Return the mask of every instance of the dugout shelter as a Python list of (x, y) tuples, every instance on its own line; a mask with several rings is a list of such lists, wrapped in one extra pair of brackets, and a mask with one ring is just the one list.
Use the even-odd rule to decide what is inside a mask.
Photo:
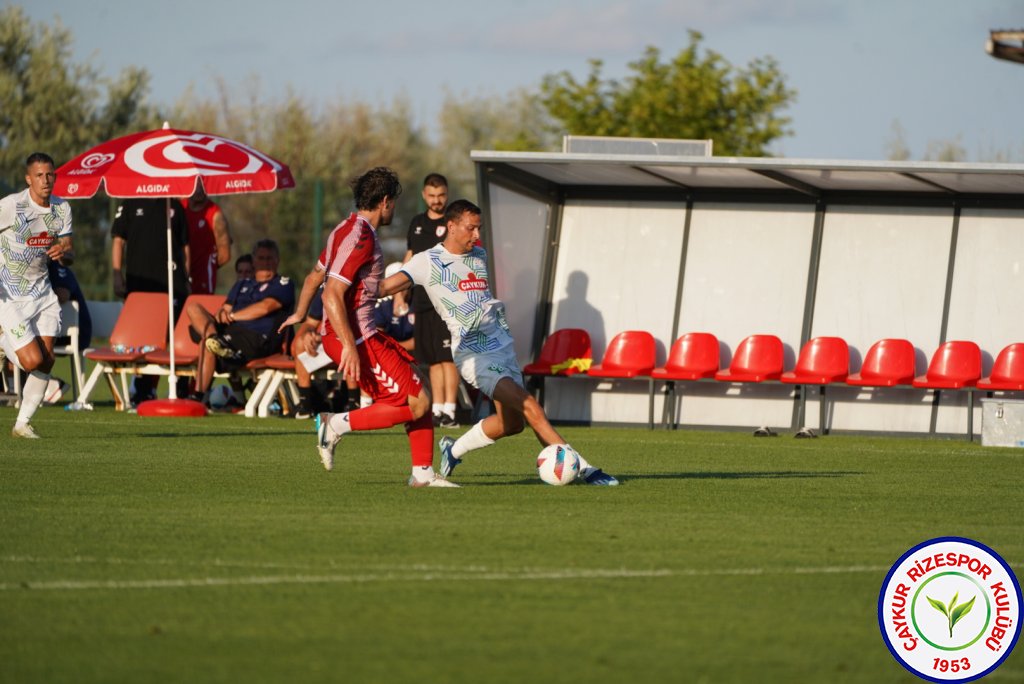
[[(610, 340), (622, 330), (647, 330), (657, 341), (657, 362), (662, 365), (674, 340), (686, 332), (711, 332), (721, 341), (721, 368), (727, 367), (740, 341), (752, 334), (776, 334), (784, 344), (785, 370), (792, 369), (803, 343), (818, 336), (839, 336), (849, 344), (851, 373), (856, 372), (872, 343), (884, 338), (905, 338), (914, 345), (917, 375), (924, 374), (934, 351), (947, 340), (971, 340), (981, 347), (984, 376), (1003, 347), (1024, 340), (1024, 164), (862, 161), (713, 157), (703, 150), (632, 141), (628, 146), (553, 153), (472, 151), (495, 294), (505, 301), (521, 363), (534, 359), (546, 336), (556, 329), (581, 328), (590, 332), (596, 363)], [(833, 431), (964, 435), (967, 419), (967, 393), (902, 387), (884, 389), (830, 386), (828, 420)], [(674, 415), (681, 425), (737, 429), (766, 425), (786, 430), (800, 428), (795, 387), (776, 383), (735, 385), (711, 380), (682, 386)], [(544, 402), (553, 420), (598, 424), (647, 424), (647, 383), (577, 378), (548, 382)], [(807, 427), (820, 429), (817, 409), (806, 411)], [(664, 392), (656, 393), (656, 415), (663, 415)]]

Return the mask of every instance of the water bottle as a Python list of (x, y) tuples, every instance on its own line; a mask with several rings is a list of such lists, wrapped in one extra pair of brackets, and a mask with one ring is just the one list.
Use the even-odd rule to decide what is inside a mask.
[(76, 402), (69, 403), (64, 406), (64, 411), (78, 411), (83, 410), (92, 411), (93, 409), (93, 404), (86, 402), (74, 401)]

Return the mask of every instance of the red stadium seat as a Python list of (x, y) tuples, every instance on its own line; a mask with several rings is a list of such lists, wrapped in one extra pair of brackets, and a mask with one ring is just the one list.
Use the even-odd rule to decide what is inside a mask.
[(915, 367), (915, 351), (913, 345), (905, 339), (883, 339), (878, 341), (869, 349), (859, 372), (846, 377), (846, 384), (854, 386), (881, 387), (892, 387), (898, 385), (910, 385), (914, 379)]
[(978, 381), (977, 385), (978, 389), (993, 391), (1024, 391), (1024, 343), (1013, 343), (1004, 348), (997, 357), (989, 376)]
[(590, 337), (586, 330), (573, 328), (567, 328), (554, 331), (545, 341), (537, 359), (523, 368), (524, 375), (531, 376), (569, 376), (580, 372), (579, 366), (568, 366), (554, 371), (553, 366), (559, 366), (571, 359), (592, 359), (592, 354)]
[(649, 376), (656, 362), (656, 344), (652, 335), (645, 331), (625, 331), (615, 336), (609, 344), (602, 361), (589, 369), (588, 373), (591, 377), (610, 378), (631, 378), (639, 376)]
[(973, 441), (973, 390), (981, 374), (981, 351), (976, 343), (969, 341), (951, 341), (943, 344), (935, 352), (925, 375), (914, 378), (912, 385), (917, 388), (963, 390), (968, 391), (968, 440)]
[(670, 390), (667, 396), (668, 402), (663, 415), (675, 417), (676, 393), (676, 381), (697, 381), (703, 379), (712, 379), (719, 368), (719, 342), (712, 333), (694, 332), (682, 335), (673, 344), (665, 366), (653, 369), (651, 373), (652, 378), (649, 401), (649, 423), (653, 424), (654, 380), (665, 380)]
[(648, 377), (649, 403), (649, 415), (648, 428), (653, 430), (653, 380), (649, 377), (656, 362), (656, 344), (652, 335), (645, 331), (625, 331), (616, 335), (609, 344), (600, 363), (590, 367), (587, 373), (590, 377), (610, 379)]
[(776, 335), (750, 335), (742, 341), (734, 354), (730, 367), (715, 374), (715, 379), (722, 382), (742, 382), (757, 383), (769, 380), (778, 380), (783, 372), (783, 346), (781, 341)]
[(592, 359), (592, 353), (590, 336), (586, 330), (575, 328), (565, 328), (553, 332), (546, 338), (537, 359), (522, 368), (524, 377), (531, 378), (529, 386), (535, 390), (538, 400), (542, 405), (544, 401), (544, 377), (567, 377), (586, 371)]
[[(816, 337), (807, 342), (801, 350), (796, 366), (793, 371), (783, 373), (779, 379), (784, 383), (803, 386), (814, 385), (819, 387), (819, 406), (820, 410), (819, 427), (823, 435), (827, 433), (826, 388), (828, 384), (844, 381), (848, 375), (849, 365), (849, 350), (846, 341), (837, 337)], [(803, 423), (805, 412), (806, 393), (801, 391), (800, 422)]]

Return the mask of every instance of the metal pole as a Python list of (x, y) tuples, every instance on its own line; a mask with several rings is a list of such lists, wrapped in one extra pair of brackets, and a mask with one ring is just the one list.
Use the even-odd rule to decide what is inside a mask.
[(174, 306), (173, 273), (174, 267), (172, 253), (171, 200), (169, 196), (166, 200), (166, 217), (167, 229), (166, 233), (167, 257), (168, 305), (168, 333), (170, 357), (169, 394), (170, 399), (177, 399), (176, 386), (176, 362), (173, 336), (174, 326)]

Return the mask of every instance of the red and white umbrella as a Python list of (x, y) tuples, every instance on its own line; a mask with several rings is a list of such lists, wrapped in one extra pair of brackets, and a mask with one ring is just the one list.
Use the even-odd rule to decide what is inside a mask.
[[(170, 197), (186, 198), (191, 196), (201, 181), (206, 194), (212, 196), (245, 193), (271, 192), (275, 190), (293, 188), (295, 184), (289, 168), (284, 164), (242, 143), (212, 134), (170, 128), (166, 122), (163, 128), (128, 135), (100, 144), (58, 168), (53, 194), (66, 199), (91, 198), (104, 186), (108, 196), (119, 198), (167, 198), (168, 309), (169, 331), (173, 331), (173, 272)], [(176, 400), (174, 343), (170, 347), (170, 398)]]

